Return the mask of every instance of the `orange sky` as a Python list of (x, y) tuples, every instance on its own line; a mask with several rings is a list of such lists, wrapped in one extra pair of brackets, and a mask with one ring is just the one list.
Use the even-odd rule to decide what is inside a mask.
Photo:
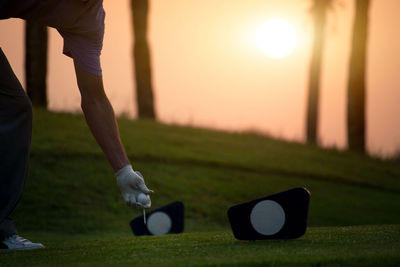
[[(307, 13), (309, 6), (306, 1), (298, 0), (239, 0), (184, 0), (152, 0), (151, 5), (149, 37), (152, 53), (153, 77), (158, 115), (162, 122), (186, 124), (233, 130), (251, 129), (292, 140), (304, 140), (304, 127), (308, 66), (312, 34), (311, 21)], [(400, 8), (400, 0), (372, 0), (370, 15), (370, 32), (368, 50), (367, 108), (368, 124), (367, 138), (369, 151), (375, 154), (388, 155), (400, 150), (400, 101), (399, 74), (400, 65), (398, 28), (400, 24), (397, 13)], [(322, 75), (320, 128), (319, 133), (321, 143), (326, 146), (345, 147), (345, 100), (348, 59), (354, 7), (353, 0), (343, 0), (344, 6), (337, 6), (329, 16), (327, 44)], [(132, 40), (128, 0), (113, 1), (103, 0), (106, 14), (106, 31), (102, 60), (104, 79), (107, 93), (117, 113), (135, 117), (133, 70), (131, 58)], [(77, 89), (71, 60), (61, 54), (63, 41), (54, 29), (50, 30), (48, 91), (50, 110), (80, 111), (80, 97)], [(280, 59), (267, 58), (258, 48), (254, 39), (254, 32), (259, 24), (271, 17), (280, 17), (288, 20), (297, 28), (299, 41), (295, 50), (290, 56)], [(7, 55), (18, 77), (23, 83), (23, 24), (19, 19), (0, 21), (0, 45)]]

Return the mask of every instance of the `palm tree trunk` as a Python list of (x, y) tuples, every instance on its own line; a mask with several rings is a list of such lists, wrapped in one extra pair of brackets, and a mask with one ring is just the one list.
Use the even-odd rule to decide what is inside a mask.
[(313, 144), (317, 144), (318, 119), (319, 109), (320, 74), (321, 70), (322, 58), (324, 46), (326, 17), (327, 11), (329, 5), (328, 1), (315, 0), (312, 10), (314, 30), (314, 38), (311, 59), (309, 74), (309, 88), (308, 93), (306, 131), (307, 138), (307, 142)]
[(154, 99), (151, 80), (150, 53), (147, 38), (147, 28), (148, 6), (148, 0), (131, 0), (131, 5), (133, 17), (134, 39), (135, 39), (134, 48), (134, 55), (135, 71), (137, 95), (138, 115), (139, 118), (143, 118), (156, 119), (154, 103)]
[(370, 0), (356, 0), (356, 11), (354, 23), (350, 60), (348, 86), (347, 91), (347, 130), (348, 146), (350, 150), (365, 153), (365, 139), (366, 119), (365, 113), (366, 91), (365, 80), (366, 58), (367, 47), (368, 27), (368, 13), (370, 2)]
[(33, 105), (36, 106), (47, 107), (46, 79), (47, 69), (47, 27), (36, 23), (36, 22), (27, 21), (25, 25), (25, 64), (26, 86), (27, 93), (30, 98)]

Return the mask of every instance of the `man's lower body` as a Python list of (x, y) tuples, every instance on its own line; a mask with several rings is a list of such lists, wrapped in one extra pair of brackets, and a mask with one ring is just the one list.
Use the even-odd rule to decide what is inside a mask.
[(29, 249), (43, 247), (41, 244), (34, 244), (25, 239), (18, 237), (18, 233), (13, 221), (9, 217), (16, 206), (22, 194), (28, 171), (29, 158), (31, 137), (32, 133), (32, 107), (29, 99), (11, 68), (6, 57), (0, 47), (0, 250), (4, 249), (8, 250), (13, 249)]

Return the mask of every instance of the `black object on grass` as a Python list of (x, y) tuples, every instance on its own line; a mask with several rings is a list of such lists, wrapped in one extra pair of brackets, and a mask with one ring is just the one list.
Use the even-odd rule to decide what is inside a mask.
[(295, 188), (289, 190), (233, 206), (228, 211), (228, 216), (235, 239), (244, 240), (284, 239), (292, 239), (300, 237), (305, 234), (307, 226), (308, 209), (309, 205), (310, 193), (306, 188)]
[(152, 212), (145, 214), (147, 223), (145, 225), (143, 215), (135, 218), (130, 222), (130, 226), (134, 234), (138, 236), (145, 235), (152, 235), (175, 234), (182, 233), (184, 228), (184, 205), (181, 201), (176, 201), (152, 211)]

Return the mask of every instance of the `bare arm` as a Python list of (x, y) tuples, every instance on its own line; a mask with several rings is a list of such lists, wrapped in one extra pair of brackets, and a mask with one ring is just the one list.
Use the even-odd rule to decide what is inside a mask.
[(119, 136), (119, 133), (113, 109), (105, 93), (103, 85), (103, 81), (101, 76), (96, 76), (85, 71), (74, 61), (75, 68), (78, 85), (81, 95), (81, 106), (88, 125), (93, 135), (103, 151), (115, 172), (127, 165), (130, 164)]

